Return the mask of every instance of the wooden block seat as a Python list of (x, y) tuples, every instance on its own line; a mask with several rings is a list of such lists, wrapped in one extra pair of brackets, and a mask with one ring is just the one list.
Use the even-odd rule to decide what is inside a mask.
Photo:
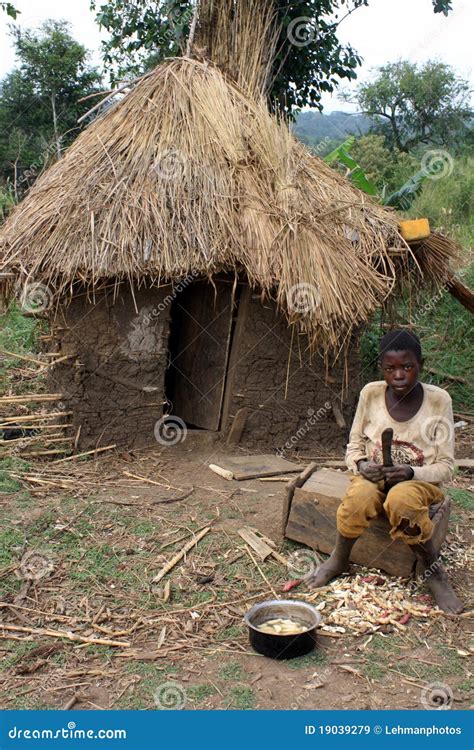
[[(320, 469), (311, 476), (302, 487), (295, 489), (285, 530), (285, 537), (300, 542), (322, 553), (329, 554), (334, 547), (336, 532), (336, 511), (349, 485), (352, 474), (339, 472), (332, 469)], [(390, 525), (384, 513), (372, 521), (371, 525), (356, 542), (352, 550), (351, 561), (359, 565), (380, 569), (394, 576), (409, 577), (416, 574), (417, 560), (410, 547), (401, 540), (392, 540), (389, 535)], [(441, 502), (430, 507), (430, 516), (434, 524), (433, 540), (438, 551), (446, 537), (452, 501), (447, 497)]]

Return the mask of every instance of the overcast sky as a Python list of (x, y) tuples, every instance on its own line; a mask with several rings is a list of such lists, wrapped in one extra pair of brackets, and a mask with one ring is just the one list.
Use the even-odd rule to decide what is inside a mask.
[[(452, 65), (462, 77), (473, 81), (472, 35), (474, 27), (474, 0), (453, 0), (454, 10), (447, 18), (440, 14), (433, 14), (431, 0), (370, 0), (369, 8), (361, 8), (342, 22), (339, 33), (342, 42), (350, 42), (365, 60), (359, 72), (359, 80), (369, 77), (373, 67), (402, 58), (417, 62), (436, 59)], [(48, 18), (65, 19), (71, 23), (73, 36), (91, 50), (93, 62), (100, 66), (101, 62), (99, 52), (101, 35), (89, 7), (89, 0), (14, 0), (14, 4), (21, 12), (16, 23), (26, 27), (37, 26)], [(12, 21), (2, 12), (0, 18), (0, 77), (13, 68), (15, 60), (8, 34), (8, 23)], [(326, 95), (323, 100), (326, 113), (332, 110), (351, 109), (350, 105), (344, 105), (334, 96)]]

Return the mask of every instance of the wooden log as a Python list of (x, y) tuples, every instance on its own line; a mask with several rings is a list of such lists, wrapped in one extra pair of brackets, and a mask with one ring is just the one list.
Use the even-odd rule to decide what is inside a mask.
[(468, 383), (467, 379), (465, 378), (447, 373), (431, 367), (427, 367), (426, 370), (428, 372), (444, 379), (459, 383), (465, 384)]
[(451, 275), (448, 282), (448, 292), (456, 299), (472, 314), (474, 314), (474, 293), (457, 278), (453, 275)]
[(295, 490), (297, 487), (301, 487), (317, 469), (319, 465), (315, 462), (312, 462), (296, 477), (289, 481), (283, 503), (282, 512), (282, 521), (281, 532), (283, 539), (285, 535), (285, 531)]
[(152, 584), (158, 583), (170, 570), (176, 566), (176, 565), (186, 554), (189, 551), (212, 529), (209, 525), (200, 532), (194, 536), (159, 572), (152, 580)]
[[(296, 488), (286, 528), (286, 537), (301, 542), (322, 553), (328, 554), (333, 550), (336, 534), (336, 511), (349, 486), (352, 475), (321, 468), (300, 488)], [(415, 574), (417, 559), (409, 546), (399, 539), (393, 540), (389, 537), (390, 525), (384, 514), (376, 518), (354, 545), (350, 561), (363, 566), (380, 568), (391, 575), (409, 577)], [(434, 541), (438, 550), (445, 537), (451, 504), (450, 499), (445, 499), (441, 505), (432, 506), (431, 511), (435, 525)]]

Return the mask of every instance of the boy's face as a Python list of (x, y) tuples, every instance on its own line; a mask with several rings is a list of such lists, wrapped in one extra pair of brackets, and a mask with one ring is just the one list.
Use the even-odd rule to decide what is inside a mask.
[(411, 391), (418, 381), (418, 376), (421, 368), (421, 364), (417, 359), (414, 353), (406, 350), (400, 351), (389, 351), (385, 353), (381, 361), (381, 365), (385, 381), (397, 396), (404, 396)]

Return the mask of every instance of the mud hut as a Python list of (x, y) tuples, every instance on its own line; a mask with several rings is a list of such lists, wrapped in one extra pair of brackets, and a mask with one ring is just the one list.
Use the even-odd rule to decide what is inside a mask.
[(24, 201), (12, 213), (1, 231), (3, 266), (21, 286), (23, 300), (49, 312), (52, 340), (61, 360), (52, 371), (52, 384), (80, 432), (79, 448), (85, 449), (112, 443), (124, 445), (150, 444), (166, 424), (165, 414), (190, 427), (241, 435), (242, 444), (277, 449), (340, 446), (360, 384), (356, 337), (362, 324), (394, 291), (398, 280), (411, 267), (420, 282), (426, 269), (436, 284), (446, 279), (445, 256), (414, 254), (398, 232), (397, 217), (363, 194), (293, 138), (287, 126), (268, 113), (265, 103), (249, 96), (214, 65), (187, 58), (169, 60), (140, 79), (129, 93), (94, 120), (60, 159), (42, 175)]

